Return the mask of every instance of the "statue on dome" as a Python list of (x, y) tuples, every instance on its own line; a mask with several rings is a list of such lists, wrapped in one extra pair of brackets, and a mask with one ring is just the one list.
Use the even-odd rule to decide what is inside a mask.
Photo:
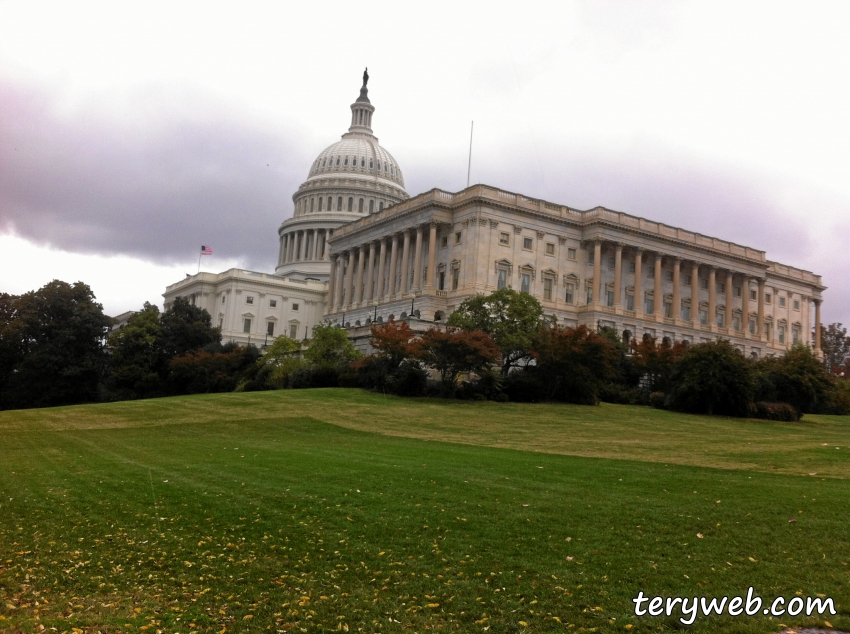
[(364, 88), (367, 84), (369, 79), (368, 71), (368, 67), (364, 70), (363, 79), (363, 84)]

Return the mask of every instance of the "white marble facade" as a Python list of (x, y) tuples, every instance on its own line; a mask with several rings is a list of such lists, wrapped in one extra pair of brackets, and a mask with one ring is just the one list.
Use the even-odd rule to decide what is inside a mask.
[(560, 325), (612, 326), (626, 339), (650, 334), (659, 340), (699, 342), (727, 338), (748, 356), (776, 355), (798, 341), (820, 350), (820, 342), (811, 340), (814, 326), (819, 323), (823, 287), (820, 275), (768, 260), (765, 252), (600, 207), (583, 211), (480, 184), (453, 194), (435, 189), (410, 199), (404, 188), (403, 172), (391, 154), (379, 144), (371, 129), (375, 109), (368, 98), (366, 73), (358, 99), (351, 105), (350, 127), (341, 139), (321, 152), (310, 168), (307, 179), (293, 196), (293, 215), (278, 229), (279, 251), (275, 275), (234, 269), (220, 274), (201, 273), (169, 286), (164, 295), (166, 309), (176, 296), (185, 296), (208, 310), (227, 341), (263, 344), (279, 334), (301, 338), (323, 320), (346, 326), (354, 339), (362, 339), (368, 323), (410, 317), (418, 330), (441, 323), (466, 298), (506, 286), (533, 294)]

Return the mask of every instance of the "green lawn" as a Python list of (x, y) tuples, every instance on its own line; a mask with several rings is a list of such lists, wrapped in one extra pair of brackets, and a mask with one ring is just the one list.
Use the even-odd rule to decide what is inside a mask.
[(762, 598), (824, 595), (833, 598), (839, 615), (822, 617), (700, 617), (690, 629), (699, 632), (771, 632), (785, 625), (811, 624), (850, 629), (850, 485), (850, 417), (807, 417), (795, 424), (688, 416), (637, 407), (497, 404), (398, 399), (351, 390), (314, 390), (197, 396), (0, 414), (0, 632), (37, 631), (163, 632), (325, 631), (376, 632), (486, 632), (654, 631), (685, 628), (675, 617), (633, 617), (632, 599), (641, 590), (647, 595), (715, 597), (744, 594), (751, 584)]

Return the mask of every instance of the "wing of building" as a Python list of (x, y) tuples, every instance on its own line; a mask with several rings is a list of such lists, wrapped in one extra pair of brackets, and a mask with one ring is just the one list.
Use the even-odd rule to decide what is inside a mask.
[(600, 207), (584, 211), (479, 184), (453, 194), (436, 189), (409, 199), (399, 166), (371, 132), (373, 108), (365, 84), (353, 105), (350, 130), (318, 156), (294, 197), (294, 215), (279, 227), (280, 250), (275, 274), (233, 270), (218, 275), (202, 273), (169, 286), (164, 294), (166, 309), (176, 296), (186, 296), (207, 309), (220, 326), (225, 340), (258, 343), (280, 335), (302, 338), (323, 319), (344, 326), (357, 341), (366, 339), (371, 322), (408, 318), (417, 330), (441, 323), (465, 298), (507, 287), (534, 295), (559, 325), (612, 326), (626, 339), (648, 334), (661, 340), (700, 342), (726, 338), (748, 356), (777, 355), (799, 341), (820, 351), (820, 309), (824, 287), (819, 275), (769, 260), (763, 251)]

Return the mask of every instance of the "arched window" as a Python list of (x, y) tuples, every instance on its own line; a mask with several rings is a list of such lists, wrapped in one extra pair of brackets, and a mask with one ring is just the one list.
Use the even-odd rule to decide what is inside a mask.
[(388, 171), (387, 166), (385, 163), (384, 168), (384, 172), (386, 173)]
[(320, 212), (322, 211), (323, 203), (323, 198), (321, 197), (319, 197), (318, 202), (318, 211)]
[(323, 158), (322, 166), (323, 168), (326, 164), (327, 160), (326, 157), (324, 160)]
[(348, 210), (349, 212), (353, 211), (353, 197), (349, 197), (348, 200)]
[(328, 202), (328, 211), (332, 211), (333, 209), (333, 201), (331, 196), (329, 196), (328, 199), (327, 204)]
[(362, 198), (359, 199), (359, 204), (358, 209), (359, 213), (363, 213), (364, 211), (364, 199)]
[(369, 214), (373, 214), (374, 212), (374, 205), (375, 201), (373, 199), (369, 201)]
[(310, 212), (312, 212), (314, 207), (314, 200), (312, 197), (310, 200)]
[(373, 161), (374, 160), (370, 159), (369, 164), (369, 169), (373, 169)]
[(384, 203), (382, 200), (379, 204), (379, 211), (382, 211), (384, 207)]
[(381, 169), (381, 165), (379, 161), (377, 163), (377, 168), (379, 172)]
[(343, 199), (342, 197), (338, 197), (337, 205), (337, 209), (338, 211), (342, 211), (343, 209)]
[(344, 165), (347, 166), (349, 162), (349, 159), (347, 155), (344, 160)]
[(361, 160), (361, 168), (365, 167), (365, 157), (362, 157)]
[(340, 157), (337, 157), (336, 162), (336, 166), (339, 166), (340, 164)]

